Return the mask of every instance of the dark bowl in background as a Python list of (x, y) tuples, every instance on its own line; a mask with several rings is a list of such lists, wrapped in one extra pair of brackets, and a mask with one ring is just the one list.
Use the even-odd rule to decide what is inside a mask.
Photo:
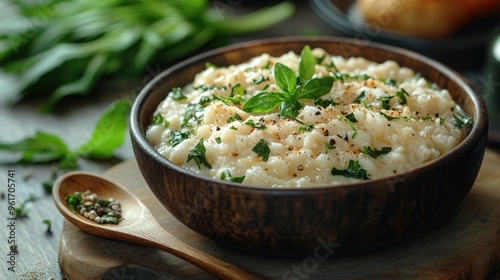
[[(324, 37), (308, 38), (297, 37), (271, 39), (248, 42), (221, 48), (198, 55), (174, 66), (161, 73), (145, 87), (134, 102), (130, 119), (130, 130), (135, 157), (143, 177), (154, 194), (164, 207), (185, 225), (204, 236), (235, 248), (258, 253), (287, 256), (305, 256), (325, 247), (330, 255), (357, 252), (387, 245), (421, 233), (440, 222), (457, 207), (470, 191), (480, 168), (486, 145), (488, 120), (484, 102), (466, 80), (454, 71), (435, 61), (407, 50), (369, 42), (342, 38)], [(183, 86), (193, 81), (195, 74), (205, 69), (205, 63), (210, 62), (220, 66), (240, 63), (263, 53), (278, 56), (291, 50), (299, 53), (306, 43), (311, 46), (324, 48), (327, 52), (348, 57), (357, 55), (376, 62), (393, 60), (402, 65), (413, 69), (427, 79), (442, 88), (448, 89), (455, 100), (473, 120), (473, 126), (467, 137), (449, 153), (410, 171), (384, 178), (341, 185), (306, 188), (276, 189), (228, 182), (196, 174), (174, 164), (158, 153), (145, 139), (145, 131), (150, 123), (155, 109), (173, 87)]]

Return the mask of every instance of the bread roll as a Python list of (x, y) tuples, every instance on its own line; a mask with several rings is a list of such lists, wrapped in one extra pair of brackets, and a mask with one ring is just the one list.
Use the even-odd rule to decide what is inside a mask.
[(373, 25), (414, 36), (421, 37), (445, 37), (450, 36), (462, 27), (474, 20), (479, 18), (496, 14), (500, 14), (500, 0), (357, 0), (356, 3), (358, 9), (364, 17), (365, 21)]

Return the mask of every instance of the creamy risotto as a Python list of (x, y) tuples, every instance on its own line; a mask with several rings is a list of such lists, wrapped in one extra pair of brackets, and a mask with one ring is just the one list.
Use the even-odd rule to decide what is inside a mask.
[(336, 184), (382, 177), (406, 171), (443, 155), (455, 147), (464, 137), (471, 122), (454, 101), (446, 89), (440, 89), (410, 69), (389, 60), (380, 64), (361, 58), (346, 58), (328, 54), (322, 49), (310, 49), (307, 45), (301, 54), (290, 52), (276, 58), (265, 54), (238, 65), (220, 67), (207, 63), (206, 69), (197, 75), (192, 83), (182, 88), (174, 88), (157, 108), (147, 132), (148, 141), (164, 156), (172, 162), (189, 170), (215, 178), (252, 185), (262, 185), (272, 187), (301, 187)]

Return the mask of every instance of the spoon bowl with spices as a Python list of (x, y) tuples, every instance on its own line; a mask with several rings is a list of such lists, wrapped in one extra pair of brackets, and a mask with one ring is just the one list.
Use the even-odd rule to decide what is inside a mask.
[[(128, 242), (160, 249), (178, 257), (196, 266), (221, 279), (266, 279), (262, 277), (208, 255), (178, 239), (163, 228), (150, 211), (138, 198), (124, 188), (99, 175), (86, 172), (70, 172), (58, 178), (54, 185), (52, 193), (55, 205), (67, 220), (80, 229), (88, 233), (106, 238)], [(117, 222), (99, 223), (79, 213), (76, 209), (75, 204), (82, 205), (79, 209), (93, 207), (90, 203), (86, 203), (82, 200), (75, 203), (75, 197), (80, 197), (82, 192), (90, 192), (92, 196), (97, 195), (99, 200), (94, 197), (99, 205), (111, 201), (119, 202), (122, 206), (121, 217)]]

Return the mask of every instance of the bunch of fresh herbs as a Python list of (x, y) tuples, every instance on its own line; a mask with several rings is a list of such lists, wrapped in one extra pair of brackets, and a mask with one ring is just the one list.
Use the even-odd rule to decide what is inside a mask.
[(253, 32), (270, 26), (293, 14), (294, 7), (291, 3), (285, 2), (243, 15), (235, 14), (236, 8), (221, 1), (195, 0), (114, 0), (98, 1), (76, 0), (56, 0), (34, 1), (11, 0), (0, 2), (0, 84), (6, 83), (10, 86), (3, 88), (1, 99), (15, 102), (29, 97), (40, 96), (46, 99), (41, 108), (42, 111), (52, 111), (61, 98), (71, 95), (83, 95), (91, 91), (102, 78), (108, 75), (137, 75), (144, 71), (151, 62), (166, 63), (179, 59), (205, 45), (209, 42), (221, 42), (217, 38), (242, 33)]

